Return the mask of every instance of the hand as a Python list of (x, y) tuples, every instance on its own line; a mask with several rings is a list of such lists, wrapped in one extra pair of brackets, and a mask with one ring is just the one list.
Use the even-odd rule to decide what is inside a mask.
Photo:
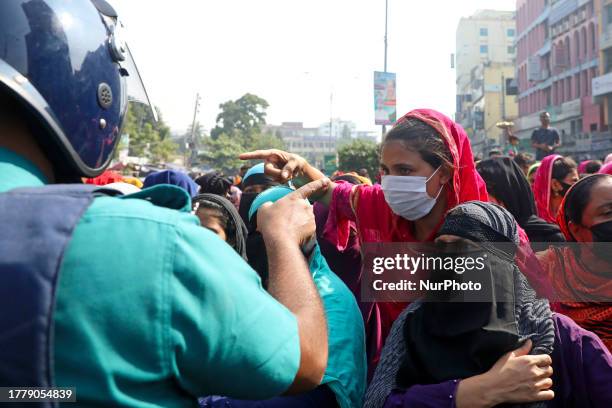
[(492, 404), (497, 405), (503, 403), (516, 403), (552, 400), (555, 393), (551, 390), (552, 384), (552, 358), (548, 355), (528, 355), (533, 343), (529, 340), (519, 348), (502, 356), (489, 371), (482, 375), (486, 385), (485, 389), (489, 390)]
[(265, 240), (270, 239), (280, 239), (284, 241), (290, 241), (300, 245), (308, 241), (316, 232), (316, 225), (312, 206), (308, 203), (307, 199), (316, 193), (320, 193), (328, 188), (330, 184), (329, 179), (321, 179), (307, 184), (279, 200), (274, 203), (267, 203), (261, 206), (257, 213), (257, 225)]
[(255, 160), (257, 159), (264, 160), (265, 173), (279, 182), (284, 183), (302, 173), (308, 165), (307, 161), (303, 158), (301, 156), (276, 149), (270, 149), (268, 150), (260, 150), (244, 153), (238, 157), (242, 160)]

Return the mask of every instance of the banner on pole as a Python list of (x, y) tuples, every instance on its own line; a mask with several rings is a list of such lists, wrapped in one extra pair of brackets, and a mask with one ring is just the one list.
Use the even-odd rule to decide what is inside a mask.
[(374, 72), (375, 125), (391, 125), (395, 123), (397, 115), (396, 108), (396, 74), (387, 72)]

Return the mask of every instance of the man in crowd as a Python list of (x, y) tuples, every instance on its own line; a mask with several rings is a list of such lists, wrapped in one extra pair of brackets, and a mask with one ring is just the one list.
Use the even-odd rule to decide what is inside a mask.
[(532, 145), (536, 150), (536, 160), (540, 161), (545, 157), (549, 155), (554, 154), (556, 149), (561, 146), (559, 132), (554, 128), (550, 127), (550, 115), (548, 112), (544, 112), (540, 115), (541, 127), (533, 131), (531, 138)]
[(314, 215), (305, 198), (327, 187), (327, 181), (314, 182), (259, 210), (258, 226), (265, 239), (269, 265), (269, 287), (266, 293), (256, 273), (227, 245), (206, 229), (189, 212), (191, 206), (188, 194), (172, 186), (157, 186), (126, 198), (112, 197), (92, 186), (65, 183), (99, 175), (109, 164), (124, 121), (129, 91), (134, 84), (142, 85), (128, 49), (118, 36), (116, 11), (104, 0), (63, 1), (58, 0), (0, 1), (0, 224), (0, 372), (0, 386), (39, 387), (76, 387), (77, 401), (84, 406), (195, 406), (198, 396), (218, 393), (252, 400), (311, 390), (319, 384), (327, 365), (327, 332), (322, 304), (299, 246), (315, 233)]

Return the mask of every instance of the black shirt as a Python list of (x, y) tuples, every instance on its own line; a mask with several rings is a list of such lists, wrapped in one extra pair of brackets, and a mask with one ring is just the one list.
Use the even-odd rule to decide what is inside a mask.
[[(557, 130), (553, 128), (539, 128), (533, 132), (531, 138), (532, 142), (539, 143), (543, 143), (549, 146), (553, 146), (558, 143), (559, 143), (560, 139), (559, 134)], [(548, 152), (538, 149), (536, 149), (536, 160), (540, 161), (545, 157), (549, 155), (554, 154), (554, 151)]]

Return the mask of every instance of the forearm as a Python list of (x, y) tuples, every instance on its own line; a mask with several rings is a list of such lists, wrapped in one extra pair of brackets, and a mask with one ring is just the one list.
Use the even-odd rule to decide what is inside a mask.
[(327, 327), (322, 303), (308, 268), (307, 262), (298, 246), (286, 240), (264, 237), (268, 258), (269, 280), (268, 290), (270, 294), (291, 311), (297, 319), (301, 350), (300, 367), (294, 383), (290, 389), (290, 393), (307, 391), (317, 386), (320, 382), (327, 364)]
[[(309, 164), (306, 164), (303, 170), (301, 175), (293, 180), (294, 185), (298, 188), (312, 181), (321, 179), (326, 177), (325, 175), (317, 169)], [(323, 195), (317, 196), (313, 196), (312, 199), (327, 205), (331, 202), (332, 194), (335, 184), (331, 183), (329, 187), (325, 191)]]
[(457, 389), (456, 398), (456, 408), (487, 408), (496, 405), (493, 401), (492, 394), (494, 390), (488, 387), (484, 375), (477, 375), (460, 381)]

